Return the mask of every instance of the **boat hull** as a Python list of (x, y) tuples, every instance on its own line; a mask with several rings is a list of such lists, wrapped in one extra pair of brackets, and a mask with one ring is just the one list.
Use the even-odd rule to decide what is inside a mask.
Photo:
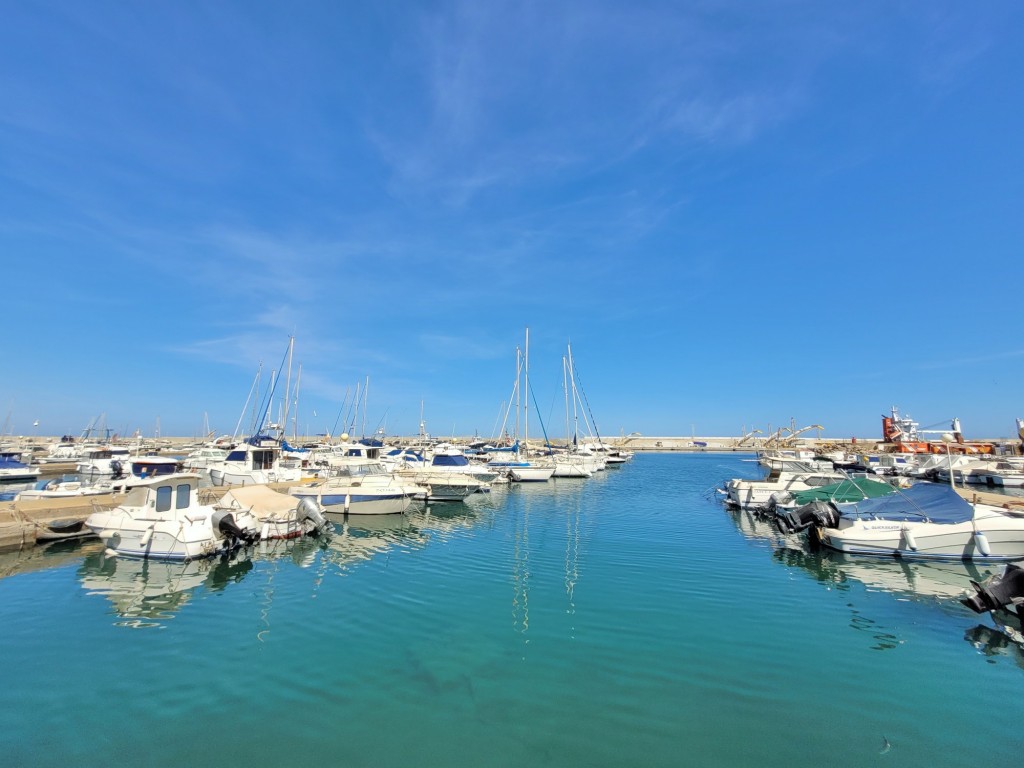
[(317, 502), (326, 512), (362, 515), (383, 515), (404, 513), (411, 504), (412, 495), (404, 492), (380, 493), (367, 493), (356, 488), (349, 492), (334, 490), (319, 494), (314, 487), (310, 492), (293, 490), (289, 493), (298, 498), (310, 498)]
[(825, 546), (847, 554), (890, 556), (914, 559), (1002, 561), (1024, 559), (1024, 521), (1013, 520), (1003, 521), (987, 519), (953, 524), (921, 523), (902, 523), (897, 521), (875, 520), (859, 521), (843, 529), (818, 528), (819, 541)]
[(547, 482), (552, 476), (555, 469), (553, 466), (515, 466), (509, 468), (509, 473), (512, 479), (517, 482)]

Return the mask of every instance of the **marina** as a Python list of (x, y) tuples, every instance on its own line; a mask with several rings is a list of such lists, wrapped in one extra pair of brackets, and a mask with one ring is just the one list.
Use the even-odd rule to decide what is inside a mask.
[(400, 515), (332, 516), (332, 536), (260, 542), (231, 555), (179, 563), (106, 556), (96, 540), (60, 542), (0, 556), (0, 651), (10, 660), (0, 704), (3, 742), (9, 764), (98, 765), (117, 759), (147, 765), (281, 764), (304, 765), (624, 765), (733, 764), (862, 766), (883, 752), (911, 765), (961, 766), (982, 753), (995, 763), (1014, 759), (1024, 656), (1010, 629), (958, 602), (1000, 565), (860, 559), (812, 548), (745, 510), (729, 510), (709, 491), (730, 477), (753, 474), (752, 455), (641, 453), (620, 470), (541, 483), (500, 484), (459, 504), (416, 505)]

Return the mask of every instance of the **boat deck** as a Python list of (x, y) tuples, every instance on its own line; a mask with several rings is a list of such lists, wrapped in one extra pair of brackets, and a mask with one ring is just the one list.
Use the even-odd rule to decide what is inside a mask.
[(954, 488), (960, 496), (972, 503), (976, 501), (981, 503), (999, 507), (1004, 507), (1024, 512), (1024, 498), (1008, 496), (1004, 494), (996, 493), (968, 488), (958, 488)]

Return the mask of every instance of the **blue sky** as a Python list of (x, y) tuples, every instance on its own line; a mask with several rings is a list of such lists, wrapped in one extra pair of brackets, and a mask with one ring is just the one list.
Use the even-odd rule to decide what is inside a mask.
[(1024, 266), (1024, 7), (1018, 2), (516, 2), (175, 2), (8, 2), (0, 26), (0, 235), (8, 328), (1, 341), (0, 403), (11, 433), (76, 433), (101, 413), (113, 429), (183, 435), (234, 430), (259, 364), (276, 369), (291, 335), (301, 367), (299, 431), (332, 429), (348, 389), (370, 376), (367, 426), (415, 434), (422, 399), (429, 432), (490, 435), (514, 381), (516, 347), (531, 328), (531, 384), (552, 432), (564, 432), (561, 355), (571, 339), (584, 390), (603, 433), (726, 435), (769, 424), (820, 423), (831, 436), (879, 434), (879, 416), (895, 403), (927, 426), (959, 416), (969, 437), (1010, 435), (1023, 409), (1024, 342), (1019, 332)]

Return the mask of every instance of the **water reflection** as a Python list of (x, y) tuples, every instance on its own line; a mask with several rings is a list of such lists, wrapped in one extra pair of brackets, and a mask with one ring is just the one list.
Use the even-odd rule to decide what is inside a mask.
[[(896, 600), (931, 604), (950, 617), (961, 617), (965, 612), (959, 601), (964, 595), (973, 594), (972, 581), (982, 581), (991, 576), (997, 566), (966, 561), (922, 561), (849, 555), (813, 545), (802, 535), (783, 535), (769, 522), (755, 513), (743, 510), (727, 512), (739, 529), (747, 538), (769, 542), (772, 548), (771, 558), (785, 568), (802, 572), (834, 591), (848, 595), (853, 584), (863, 585), (867, 590), (891, 594)], [(987, 656), (1011, 656), (1021, 663), (1024, 638), (1013, 626), (1009, 626), (997, 616), (992, 616), (996, 629), (979, 625), (968, 632), (966, 639)], [(902, 643), (895, 627), (887, 626), (866, 614), (847, 597), (851, 629), (869, 634), (874, 641), (873, 650), (892, 650)]]
[(0, 578), (18, 575), (77, 563), (83, 555), (103, 550), (103, 546), (98, 539), (70, 539), (46, 544), (40, 544), (25, 550), (12, 552), (0, 553)]
[(86, 556), (78, 572), (83, 587), (91, 595), (105, 596), (112, 605), (114, 614), (120, 619), (114, 625), (137, 628), (160, 627), (190, 602), (196, 589), (203, 586), (212, 591), (222, 591), (229, 583), (235, 583), (253, 568), (249, 557), (230, 557), (177, 562), (113, 557), (101, 551)]
[(343, 574), (349, 572), (352, 568), (377, 556), (388, 556), (395, 548), (418, 548), (424, 546), (428, 539), (425, 533), (416, 525), (408, 514), (384, 515), (339, 515), (327, 513), (326, 517), (334, 524), (334, 533), (324, 541), (323, 563), (333, 567)]
[(824, 549), (812, 550), (783, 546), (774, 551), (773, 558), (779, 563), (804, 570), (817, 580), (842, 588), (849, 581), (857, 581), (870, 589), (884, 591), (911, 599), (927, 598), (959, 607), (958, 598), (972, 591), (970, 581), (983, 579), (992, 573), (991, 566), (978, 565), (970, 561), (936, 562), (858, 557)]
[(1003, 623), (999, 617), (993, 616), (997, 626), (991, 627), (980, 624), (967, 630), (964, 639), (993, 664), (1000, 658), (1007, 658), (1012, 660), (1024, 670), (1024, 635), (1019, 624)]
[[(106, 554), (101, 546), (85, 556), (78, 570), (79, 581), (90, 596), (103, 596), (111, 603), (117, 626), (136, 628), (162, 627), (200, 593), (218, 593), (239, 582), (254, 570), (256, 563), (263, 561), (288, 561), (301, 567), (309, 565), (315, 558), (318, 545), (314, 539), (272, 540), (222, 557), (201, 559), (184, 562), (119, 557)], [(268, 578), (268, 586), (272, 583), (272, 571)]]

